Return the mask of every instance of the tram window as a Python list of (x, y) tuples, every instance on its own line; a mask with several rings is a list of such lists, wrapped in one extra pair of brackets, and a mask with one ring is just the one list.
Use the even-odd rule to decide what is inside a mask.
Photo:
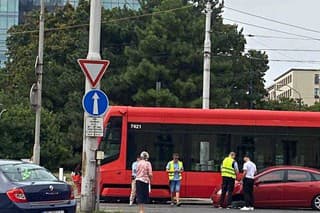
[(182, 124), (181, 125), (171, 124), (137, 124), (133, 125), (129, 123), (128, 128), (127, 161), (127, 168), (129, 169), (137, 154), (144, 150), (148, 151), (150, 155), (150, 161), (152, 162), (154, 170), (163, 171), (167, 162), (172, 159), (172, 153), (177, 152), (184, 164), (185, 171), (219, 171), (221, 163), (231, 150), (237, 153), (237, 160), (241, 170), (243, 162), (242, 159), (245, 154), (249, 154), (259, 170), (276, 165), (292, 165), (307, 166), (316, 168), (320, 168), (320, 134), (316, 128), (303, 128), (269, 127), (239, 126), (192, 125)]
[(102, 160), (102, 163), (106, 163), (114, 160), (118, 158), (120, 154), (121, 139), (122, 131), (122, 117), (111, 117), (105, 129), (105, 136), (100, 143), (100, 149), (104, 151), (105, 157), (106, 158)]

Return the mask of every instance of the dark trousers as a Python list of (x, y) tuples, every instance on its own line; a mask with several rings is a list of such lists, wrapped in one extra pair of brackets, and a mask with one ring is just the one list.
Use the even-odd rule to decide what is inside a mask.
[(249, 178), (244, 178), (243, 183), (243, 187), (245, 203), (246, 207), (253, 207), (254, 200), (253, 193), (254, 184), (254, 180)]
[(235, 181), (236, 180), (230, 177), (222, 177), (222, 191), (221, 193), (220, 202), (219, 202), (221, 206), (224, 204), (225, 197), (227, 192), (228, 192), (227, 197), (227, 206), (230, 206), (232, 201), (232, 196), (234, 188)]
[(137, 204), (145, 204), (149, 203), (149, 184), (138, 180), (136, 182), (136, 198)]

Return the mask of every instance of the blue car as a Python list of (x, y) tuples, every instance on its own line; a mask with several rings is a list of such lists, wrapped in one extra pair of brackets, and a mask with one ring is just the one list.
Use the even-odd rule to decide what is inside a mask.
[(13, 212), (21, 213), (25, 212), (29, 213), (72, 213), (76, 212), (76, 204), (72, 187), (68, 184), (59, 180), (47, 170), (40, 166), (30, 163), (20, 161), (8, 160), (0, 160), (0, 213), (15, 213)]

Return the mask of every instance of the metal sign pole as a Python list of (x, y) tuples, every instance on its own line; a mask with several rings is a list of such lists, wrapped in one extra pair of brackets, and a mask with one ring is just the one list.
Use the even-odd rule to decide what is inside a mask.
[[(97, 137), (92, 137), (86, 136), (85, 130), (86, 128), (86, 123), (89, 117), (88, 113), (84, 112), (84, 117), (83, 143), (82, 166), (82, 184), (81, 189), (80, 212), (93, 212), (95, 208), (96, 198), (95, 187), (96, 189), (96, 165), (95, 152), (98, 146)], [(90, 9), (90, 16), (89, 39), (89, 49), (87, 59), (96, 60), (101, 60), (100, 51), (100, 44), (101, 22), (101, 0), (91, 0)], [(89, 81), (86, 77), (85, 90), (86, 94), (91, 88), (91, 86)], [(96, 88), (100, 88), (100, 84), (97, 84)]]

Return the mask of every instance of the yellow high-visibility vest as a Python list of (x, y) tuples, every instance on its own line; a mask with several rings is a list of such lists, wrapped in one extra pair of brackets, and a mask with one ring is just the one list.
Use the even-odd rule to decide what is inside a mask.
[(221, 169), (221, 175), (224, 177), (230, 177), (234, 179), (236, 179), (236, 173), (232, 165), (234, 161), (235, 160), (230, 157), (226, 157), (223, 161)]
[[(174, 178), (175, 171), (174, 170), (174, 162), (173, 160), (169, 162), (169, 170), (168, 174), (169, 176), (169, 180), (173, 180)], [(180, 161), (178, 161), (178, 163), (179, 171), (181, 171), (183, 167), (183, 163)], [(179, 179), (180, 181), (182, 178), (181, 172), (179, 172)]]

